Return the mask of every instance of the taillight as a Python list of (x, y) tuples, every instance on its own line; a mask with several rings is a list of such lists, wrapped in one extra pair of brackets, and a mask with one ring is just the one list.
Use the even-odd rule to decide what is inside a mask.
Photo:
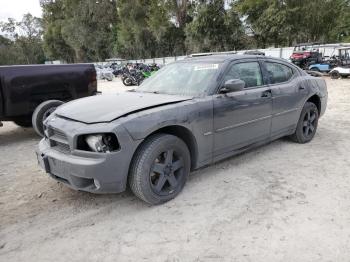
[(97, 76), (96, 71), (92, 71), (90, 75), (90, 82), (96, 82), (97, 80)]

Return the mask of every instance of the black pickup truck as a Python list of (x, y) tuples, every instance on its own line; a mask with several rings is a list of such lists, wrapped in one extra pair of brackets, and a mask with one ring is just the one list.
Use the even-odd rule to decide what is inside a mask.
[(45, 118), (56, 109), (56, 107), (68, 101), (96, 94), (97, 90), (96, 72), (93, 64), (74, 64), (70, 65), (39, 65), (17, 66), (0, 66), (0, 127), (2, 121), (14, 121), (18, 126), (29, 127), (33, 125), (38, 134), (43, 135), (43, 127), (42, 123)]

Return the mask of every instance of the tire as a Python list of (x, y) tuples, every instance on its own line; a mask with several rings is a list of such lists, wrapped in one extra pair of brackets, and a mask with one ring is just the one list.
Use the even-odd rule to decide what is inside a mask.
[(295, 133), (291, 136), (291, 139), (295, 142), (302, 144), (310, 142), (313, 138), (317, 130), (319, 115), (319, 113), (317, 107), (314, 103), (310, 102), (306, 102), (302, 110), (297, 126)]
[(314, 67), (310, 69), (310, 71), (319, 72), (320, 72), (320, 69), (316, 67)]
[(339, 72), (337, 71), (333, 71), (330, 73), (331, 79), (339, 79), (341, 76)]
[(122, 81), (125, 86), (132, 86), (133, 85), (132, 80), (128, 77), (127, 77), (122, 80)]
[(129, 184), (132, 191), (138, 198), (152, 205), (156, 205), (164, 203), (176, 197), (182, 190), (185, 184), (190, 171), (190, 153), (188, 148), (184, 142), (176, 136), (165, 134), (157, 134), (148, 138), (140, 147), (135, 154), (129, 172)]
[(44, 135), (43, 121), (59, 106), (63, 104), (64, 102), (57, 100), (49, 100), (40, 104), (37, 107), (34, 112), (32, 116), (32, 123), (33, 127), (37, 134), (43, 137)]
[(28, 127), (32, 127), (32, 121), (31, 116), (22, 116), (24, 117), (19, 117), (13, 120), (14, 123), (21, 127), (28, 128)]

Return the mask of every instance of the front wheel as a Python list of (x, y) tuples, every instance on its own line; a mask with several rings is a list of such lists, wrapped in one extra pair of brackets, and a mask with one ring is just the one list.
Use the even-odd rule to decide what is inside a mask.
[(319, 114), (318, 110), (315, 104), (311, 102), (306, 102), (301, 113), (297, 126), (295, 133), (291, 136), (292, 140), (296, 142), (301, 144), (310, 142), (313, 138), (316, 132), (318, 124)]
[(129, 173), (129, 184), (131, 189), (136, 196), (148, 203), (154, 205), (161, 204), (174, 198), (180, 193), (184, 186), (190, 171), (190, 155), (189, 150), (185, 143), (182, 140), (175, 136), (166, 134), (156, 134), (147, 139), (136, 152)]
[(32, 121), (33, 127), (37, 134), (43, 137), (44, 135), (44, 127), (43, 123), (46, 118), (52, 113), (56, 110), (56, 108), (64, 103), (64, 102), (57, 100), (49, 100), (40, 104), (37, 107), (34, 112), (32, 116)]

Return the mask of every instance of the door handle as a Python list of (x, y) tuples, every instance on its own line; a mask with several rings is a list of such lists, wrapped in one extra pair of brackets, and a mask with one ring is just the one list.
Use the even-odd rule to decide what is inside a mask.
[(303, 86), (299, 86), (299, 88), (297, 89), (301, 90), (305, 90), (305, 87)]
[(263, 92), (261, 96), (263, 98), (268, 98), (272, 96), (272, 94), (271, 90), (267, 90)]

